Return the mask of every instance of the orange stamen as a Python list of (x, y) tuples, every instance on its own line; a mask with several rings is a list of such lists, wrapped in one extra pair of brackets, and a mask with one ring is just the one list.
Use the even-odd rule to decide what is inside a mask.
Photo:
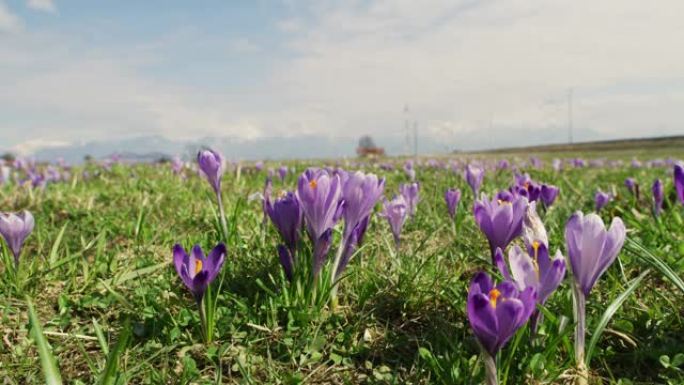
[(493, 308), (496, 308), (497, 304), (497, 301), (501, 294), (499, 290), (495, 288), (493, 288), (489, 293), (490, 304), (491, 304)]

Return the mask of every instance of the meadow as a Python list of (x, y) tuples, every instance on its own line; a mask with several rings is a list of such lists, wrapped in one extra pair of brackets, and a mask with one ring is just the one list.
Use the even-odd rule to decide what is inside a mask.
[[(469, 163), (480, 165), (485, 175), (479, 192), (492, 197), (516, 184), (516, 175), (530, 174), (528, 182), (558, 186), (559, 195), (551, 205), (536, 208), (548, 235), (548, 253), (569, 257), (564, 228), (575, 211), (595, 212), (598, 189), (610, 196), (598, 213), (607, 226), (615, 216), (625, 222), (626, 238), (617, 258), (597, 281), (586, 302), (586, 356), (590, 384), (684, 384), (684, 315), (679, 301), (684, 299), (684, 267), (683, 206), (674, 187), (673, 161), (648, 158), (596, 159), (604, 154), (586, 153), (580, 158), (555, 160), (551, 153), (532, 159), (522, 155), (499, 154), (475, 158), (458, 157), (418, 160), (407, 165), (406, 160), (289, 162), (281, 179), (279, 162), (228, 164), (220, 185), (224, 222), (212, 186), (198, 173), (195, 159), (185, 164), (126, 164), (117, 160), (72, 167), (51, 166), (61, 177), (34, 183), (24, 180), (27, 167), (7, 165), (16, 178), (0, 187), (0, 211), (31, 211), (36, 226), (25, 241), (16, 270), (10, 248), (3, 241), (0, 274), (0, 376), (5, 384), (451, 384), (480, 384), (488, 379), (480, 348), (470, 324), (466, 306), (472, 278), (482, 270), (499, 281), (504, 278), (492, 261), (492, 251), (472, 212), (476, 198), (463, 173)], [(291, 274), (281, 266), (281, 236), (263, 208), (264, 184), (272, 169), (272, 200), (285, 198), (284, 192), (297, 190), (302, 173), (310, 166), (361, 170), (385, 179), (382, 195), (389, 200), (414, 178), (420, 184), (415, 215), (407, 215), (397, 244), (383, 211), (383, 198), (371, 206), (373, 212), (347, 266), (333, 284), (314, 279), (310, 261), (315, 251), (305, 226), (297, 240), (298, 266)], [(543, 315), (534, 331), (526, 324), (519, 328), (494, 357), (500, 384), (579, 384), (574, 342), (573, 275), (568, 263), (561, 284), (537, 310)], [(225, 259), (200, 306), (174, 267), (174, 244), (179, 244), (187, 251), (197, 243), (207, 253), (222, 241), (226, 247)], [(332, 247), (323, 259), (320, 276), (330, 277), (339, 244), (347, 236), (341, 219), (327, 236)], [(449, 215), (444, 195), (448, 188), (460, 189), (461, 196), (454, 219)], [(663, 182), (663, 210), (655, 216), (651, 185), (656, 178)], [(626, 188), (625, 178), (633, 178), (639, 188)], [(515, 237), (511, 245), (523, 245), (522, 237)], [(35, 165), (33, 170), (45, 170), (47, 165)]]

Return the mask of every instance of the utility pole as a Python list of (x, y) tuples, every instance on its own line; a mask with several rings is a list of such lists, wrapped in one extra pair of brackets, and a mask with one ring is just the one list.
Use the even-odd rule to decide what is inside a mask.
[(573, 90), (571, 87), (568, 91), (568, 143), (571, 144), (573, 143), (573, 132), (572, 134), (573, 126)]

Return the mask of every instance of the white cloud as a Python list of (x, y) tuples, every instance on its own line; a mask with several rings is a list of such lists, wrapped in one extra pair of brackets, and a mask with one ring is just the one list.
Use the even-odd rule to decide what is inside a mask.
[[(88, 51), (66, 43), (63, 36), (24, 34), (20, 38), (0, 39), (0, 58), (7, 68), (0, 72), (0, 83), (7, 85), (0, 90), (0, 114), (20, 117), (0, 128), (0, 132), (9, 143), (21, 143), (27, 140), (39, 138), (47, 142), (58, 140), (103, 140), (115, 137), (151, 134), (160, 134), (173, 138), (194, 138), (218, 134), (252, 138), (262, 135), (259, 126), (244, 115), (240, 115), (231, 101), (238, 96), (206, 93), (201, 89), (177, 86), (141, 75), (136, 69), (137, 61), (120, 55), (103, 53), (96, 50)], [(150, 58), (139, 58), (138, 61), (145, 62)]]
[(11, 12), (11, 10), (7, 7), (5, 3), (0, 0), (0, 32), (16, 32), (22, 28), (22, 22), (20, 18)]
[(35, 10), (44, 12), (55, 13), (57, 10), (53, 0), (27, 0), (27, 6), (32, 9)]
[(26, 0), (26, 4), (28, 7), (37, 11), (54, 13), (58, 11), (53, 0)]
[[(438, 131), (446, 124), (461, 133), (469, 135), (468, 126), (485, 132), (491, 119), (504, 126), (528, 126), (542, 130), (548, 127), (563, 128), (566, 117), (565, 106), (546, 106), (544, 100), (564, 97), (569, 87), (576, 88), (576, 124), (602, 136), (661, 134), (661, 126), (646, 122), (660, 120), (670, 122), (671, 127), (684, 124), (676, 103), (684, 94), (684, 88), (643, 95), (637, 89), (642, 105), (659, 105), (658, 112), (641, 109), (640, 128), (620, 110), (634, 110), (635, 105), (616, 91), (600, 102), (590, 97), (591, 91), (615, 86), (624, 82), (645, 82), (684, 78), (684, 26), (678, 16), (684, 13), (684, 3), (675, 0), (659, 2), (658, 6), (644, 7), (643, 2), (616, 0), (597, 3), (566, 1), (535, 3), (513, 0), (484, 2), (462, 1), (438, 1), (418, 4), (412, 1), (375, 1), (368, 5), (332, 6), (317, 13), (320, 17), (305, 33), (299, 34), (291, 44), (299, 53), (297, 59), (281, 70), (280, 82), (296, 85), (288, 96), (305, 106), (315, 100), (342, 115), (328, 123), (338, 132), (389, 131), (401, 129), (401, 108), (407, 102), (411, 107), (413, 117), (429, 130)], [(558, 140), (565, 138), (564, 130), (558, 129)], [(507, 144), (504, 137), (497, 144)], [(601, 114), (602, 109), (613, 114)]]

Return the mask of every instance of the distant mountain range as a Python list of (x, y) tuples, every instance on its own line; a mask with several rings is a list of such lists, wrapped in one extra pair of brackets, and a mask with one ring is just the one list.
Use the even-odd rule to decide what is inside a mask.
[[(175, 141), (159, 136), (145, 136), (109, 141), (100, 141), (37, 149), (31, 155), (39, 160), (51, 160), (62, 158), (70, 163), (79, 163), (87, 156), (97, 159), (117, 154), (127, 159), (152, 160), (178, 155), (187, 159), (193, 157), (197, 150), (203, 147), (210, 147), (221, 151), (227, 159), (244, 160), (335, 158), (356, 156), (355, 151), (358, 140), (349, 138), (330, 138), (325, 136), (308, 135), (293, 137), (278, 137), (247, 140), (226, 137), (220, 138), (206, 138), (195, 141)], [(383, 147), (388, 155), (413, 154), (413, 144), (407, 145), (405, 136), (390, 137), (374, 137), (375, 142), (379, 147)], [(438, 140), (429, 138), (419, 138), (418, 150), (420, 154), (433, 154), (446, 153), (454, 150)]]

